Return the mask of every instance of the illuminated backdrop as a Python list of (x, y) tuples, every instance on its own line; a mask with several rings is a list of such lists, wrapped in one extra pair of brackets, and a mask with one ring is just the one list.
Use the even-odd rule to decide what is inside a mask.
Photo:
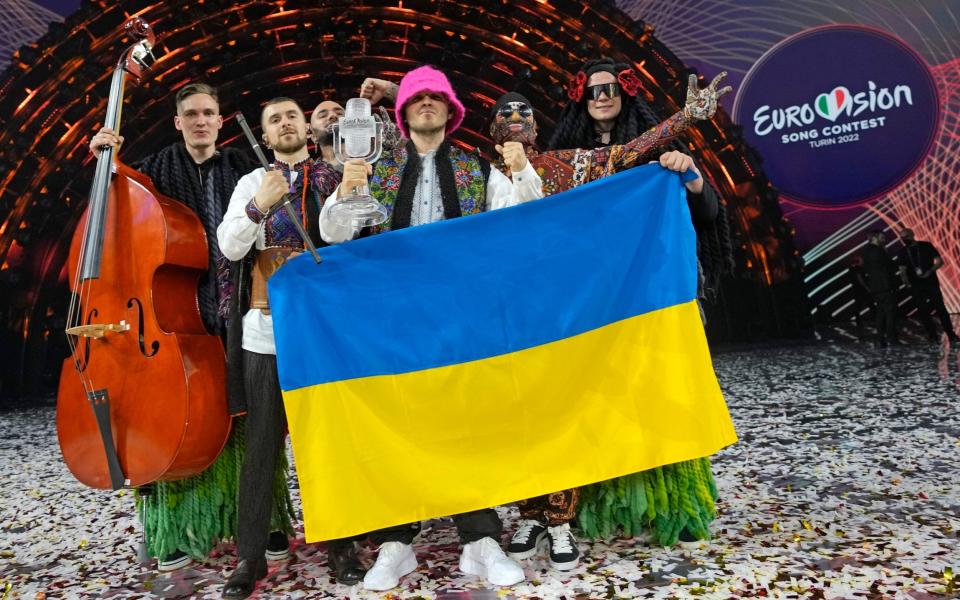
[[(33, 44), (20, 49), (0, 83), (0, 284), (7, 292), (0, 301), (4, 362), (0, 394), (46, 389), (60, 365), (67, 243), (84, 204), (92, 168), (86, 144), (102, 119), (109, 71), (124, 44), (117, 32), (127, 17), (137, 13), (152, 23), (160, 37), (159, 62), (144, 85), (129, 89), (124, 116), (127, 144), (120, 156), (128, 163), (178, 138), (171, 125), (172, 91), (192, 79), (207, 79), (221, 88), (224, 115), (239, 109), (255, 116), (263, 99), (282, 91), (311, 107), (325, 97), (349, 98), (366, 75), (396, 79), (413, 65), (429, 61), (444, 67), (472, 110), (456, 139), (460, 145), (485, 149), (485, 111), (500, 92), (514, 88), (533, 98), (540, 111), (537, 116), (547, 136), (564, 100), (562, 84), (584, 59), (603, 53), (636, 64), (662, 115), (676, 110), (684, 95), (681, 83), (692, 66), (710, 78), (724, 67), (740, 77), (761, 52), (786, 35), (844, 9), (822, 2), (733, 2), (685, 0), (662, 2), (495, 1), (491, 2), (444, 1), (340, 2), (206, 0), (188, 3), (87, 1)], [(808, 252), (806, 276), (792, 239), (805, 214), (795, 213), (792, 223), (783, 219), (778, 196), (763, 175), (761, 159), (745, 147), (737, 129), (722, 112), (711, 122), (700, 126), (688, 137), (695, 155), (726, 203), (736, 252), (736, 269), (723, 283), (718, 300), (708, 308), (711, 340), (752, 339), (795, 334), (803, 329), (811, 307), (805, 305), (803, 280), (815, 266)], [(879, 20), (895, 25), (903, 15), (891, 0), (869, 4)], [(228, 119), (221, 141), (237, 141), (238, 127)], [(802, 237), (824, 219), (817, 217), (799, 231), (803, 248), (813, 247)], [(929, 47), (918, 48), (930, 62)], [(40, 0), (54, 9), (58, 0)]]

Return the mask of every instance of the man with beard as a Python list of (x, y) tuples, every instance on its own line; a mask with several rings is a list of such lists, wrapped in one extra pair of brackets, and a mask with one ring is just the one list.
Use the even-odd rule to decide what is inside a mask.
[[(704, 90), (697, 90), (695, 81), (691, 81), (687, 103), (683, 110), (636, 138), (624, 144), (590, 150), (576, 149), (541, 152), (536, 149), (537, 125), (532, 103), (519, 93), (509, 92), (498, 99), (491, 112), (490, 135), (498, 149), (508, 142), (521, 142), (529, 160), (543, 180), (544, 195), (548, 196), (636, 165), (647, 158), (655, 149), (672, 141), (694, 121), (711, 117), (716, 107), (716, 101), (726, 90), (716, 91), (720, 76)], [(549, 562), (557, 570), (575, 569), (579, 561), (579, 550), (569, 524), (575, 517), (580, 495), (580, 489), (570, 489), (519, 502), (521, 521), (508, 547), (509, 556), (518, 560), (535, 556), (543, 540), (547, 541)], [(699, 194), (704, 184), (702, 176), (685, 184), (699, 201), (688, 204), (694, 220), (710, 222), (715, 218), (718, 208), (714, 197)], [(662, 154), (658, 162), (664, 167), (680, 173), (692, 168), (699, 175), (689, 156), (675, 151)], [(503, 161), (495, 161), (495, 167), (504, 169)]]
[[(312, 114), (310, 120), (311, 138), (315, 143), (322, 160), (341, 173), (344, 166), (337, 160), (334, 150), (334, 143), (331, 128), (344, 114), (344, 108), (335, 101), (326, 100), (317, 105)], [(399, 130), (392, 124), (386, 111), (381, 106), (380, 111), (380, 119), (383, 124), (382, 141), (382, 151), (391, 151), (400, 141)]]
[[(317, 225), (323, 202), (336, 188), (341, 176), (325, 162), (311, 160), (307, 148), (307, 122), (298, 104), (290, 98), (280, 97), (267, 102), (260, 117), (265, 145), (273, 150), (276, 169), (266, 172), (260, 167), (244, 176), (238, 183), (217, 234), (221, 249), (228, 259), (239, 262), (252, 254), (253, 270), (248, 299), (246, 280), (235, 289), (233, 301), (242, 317), (242, 358), (244, 385), (248, 411), (247, 448), (241, 473), (237, 541), (238, 565), (224, 586), (223, 595), (227, 598), (245, 598), (252, 593), (258, 580), (267, 574), (262, 552), (267, 542), (272, 500), (272, 475), (283, 452), (286, 421), (277, 372), (273, 328), (265, 282), (274, 268), (293, 252), (302, 251), (304, 244), (286, 212), (272, 209), (288, 192), (299, 219), (316, 245), (324, 246)], [(328, 543), (330, 562), (340, 582), (350, 584), (358, 582), (363, 575), (352, 540), (338, 540)]]
[(310, 121), (311, 137), (322, 160), (335, 169), (342, 172), (343, 166), (336, 158), (333, 147), (332, 134), (330, 128), (344, 115), (344, 108), (337, 102), (330, 100), (325, 100), (318, 104), (311, 115)]
[[(230, 264), (218, 247), (216, 232), (237, 181), (255, 165), (245, 152), (231, 148), (217, 148), (216, 143), (223, 124), (217, 92), (212, 86), (202, 83), (188, 83), (176, 93), (175, 128), (181, 132), (182, 139), (134, 163), (133, 167), (149, 176), (159, 192), (183, 203), (196, 213), (206, 231), (209, 256), (208, 272), (200, 277), (198, 295), (200, 313), (208, 332), (224, 338), (228, 348), (231, 341), (229, 322), (233, 320), (228, 305), (231, 274)], [(235, 417), (228, 442), (215, 463), (200, 475), (177, 481), (158, 481), (139, 491), (139, 514), (143, 522), (147, 549), (150, 554), (158, 557), (158, 570), (167, 571), (186, 566), (192, 557), (200, 559), (206, 556), (218, 540), (235, 536), (237, 483), (236, 464), (244, 452), (242, 399), (235, 393), (229, 393), (230, 411)], [(288, 550), (287, 533), (293, 533), (290, 523), (291, 505), (288, 490), (277, 486), (273, 527), (266, 555), (271, 561), (286, 558)], [(124, 138), (105, 126), (91, 139), (90, 150), (97, 156), (101, 147), (121, 144)], [(224, 499), (215, 510), (209, 510), (205, 500), (215, 494)], [(228, 361), (228, 378), (232, 381), (239, 379), (239, 371)], [(283, 459), (277, 474), (285, 479), (286, 463)]]
[[(337, 193), (369, 187), (370, 194), (388, 210), (388, 221), (374, 229), (374, 233), (446, 220), (541, 197), (541, 182), (526, 158), (520, 144), (508, 141), (500, 149), (510, 173), (509, 177), (496, 170), (478, 156), (458, 149), (446, 139), (463, 121), (464, 109), (445, 75), (432, 67), (426, 66), (407, 72), (396, 91), (396, 124), (409, 141), (382, 155), (374, 165), (368, 182), (369, 166), (361, 161), (350, 161), (345, 165), (343, 181)], [(453, 516), (463, 547), (459, 565), (462, 572), (481, 576), (494, 585), (512, 585), (525, 579), (522, 568), (505, 556), (498, 540), (503, 526), (496, 512), (490, 508)], [(364, 579), (365, 589), (381, 591), (397, 587), (400, 578), (416, 569), (417, 563), (411, 544), (420, 530), (419, 522), (391, 527), (371, 533), (370, 538), (380, 546), (376, 562)], [(321, 214), (319, 231), (328, 243), (341, 243), (352, 239), (359, 233), (356, 227), (335, 222), (327, 211), (340, 200), (332, 195)]]
[(900, 276), (905, 285), (910, 287), (917, 307), (918, 315), (925, 328), (929, 341), (938, 341), (936, 329), (930, 315), (931, 311), (936, 314), (942, 329), (947, 335), (951, 343), (955, 344), (960, 341), (952, 325), (943, 297), (937, 273), (944, 263), (938, 251), (930, 242), (916, 240), (913, 230), (905, 229), (900, 233), (904, 246), (898, 256)]

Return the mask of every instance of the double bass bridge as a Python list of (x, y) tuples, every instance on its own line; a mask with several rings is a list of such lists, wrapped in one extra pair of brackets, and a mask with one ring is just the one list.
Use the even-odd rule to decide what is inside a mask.
[(122, 319), (119, 323), (113, 324), (102, 323), (81, 325), (72, 327), (66, 329), (66, 334), (87, 338), (100, 339), (104, 337), (109, 333), (122, 333), (130, 330), (130, 324)]

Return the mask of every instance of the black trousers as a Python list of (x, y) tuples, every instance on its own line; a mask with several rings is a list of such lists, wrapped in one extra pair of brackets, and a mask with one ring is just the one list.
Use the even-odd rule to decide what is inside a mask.
[(943, 330), (949, 337), (955, 336), (950, 317), (945, 305), (940, 286), (938, 281), (934, 280), (932, 284), (914, 284), (911, 290), (917, 306), (919, 317), (929, 336), (933, 337), (937, 332), (931, 317), (931, 311), (936, 314)]
[[(263, 559), (269, 536), (274, 496), (274, 479), (281, 452), (283, 452), (287, 423), (278, 378), (275, 355), (259, 354), (243, 350), (243, 368), (247, 405), (246, 432), (246, 446), (239, 487), (237, 537), (237, 553), (240, 560)], [(360, 536), (328, 541), (328, 550), (334, 552), (366, 536)]]
[(854, 290), (854, 302), (853, 307), (855, 324), (859, 334), (863, 327), (863, 319), (861, 315), (864, 309), (868, 309), (872, 308), (875, 312), (876, 310), (874, 299), (866, 292)]
[[(484, 509), (455, 515), (453, 519), (459, 534), (461, 543), (465, 544), (479, 540), (485, 537), (493, 537), (499, 544), (499, 537), (502, 531), (502, 522), (494, 509)], [(381, 529), (370, 533), (368, 538), (377, 545), (393, 541), (411, 545), (415, 537), (421, 530), (420, 522)]]
[(895, 292), (891, 290), (886, 292), (874, 293), (873, 297), (876, 304), (875, 310), (877, 334), (880, 342), (885, 343), (896, 339), (896, 301)]
[(274, 493), (274, 478), (280, 454), (284, 449), (284, 441), (286, 430), (286, 418), (278, 378), (275, 356), (256, 353), (244, 350), (243, 355), (244, 384), (247, 398), (246, 439), (239, 486), (237, 536), (238, 558), (242, 560), (263, 560), (268, 540)]

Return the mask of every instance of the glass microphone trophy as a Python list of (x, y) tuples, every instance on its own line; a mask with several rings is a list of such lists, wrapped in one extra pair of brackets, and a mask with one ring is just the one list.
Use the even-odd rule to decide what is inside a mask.
[[(344, 114), (332, 128), (333, 147), (336, 158), (343, 164), (350, 160), (362, 159), (369, 164), (376, 162), (381, 155), (384, 123), (376, 116), (372, 115), (369, 99), (354, 98), (347, 101)], [(346, 190), (340, 201), (330, 207), (329, 215), (338, 225), (364, 227), (378, 225), (387, 220), (387, 212), (385, 207), (372, 197), (366, 187), (358, 186), (351, 190)]]

